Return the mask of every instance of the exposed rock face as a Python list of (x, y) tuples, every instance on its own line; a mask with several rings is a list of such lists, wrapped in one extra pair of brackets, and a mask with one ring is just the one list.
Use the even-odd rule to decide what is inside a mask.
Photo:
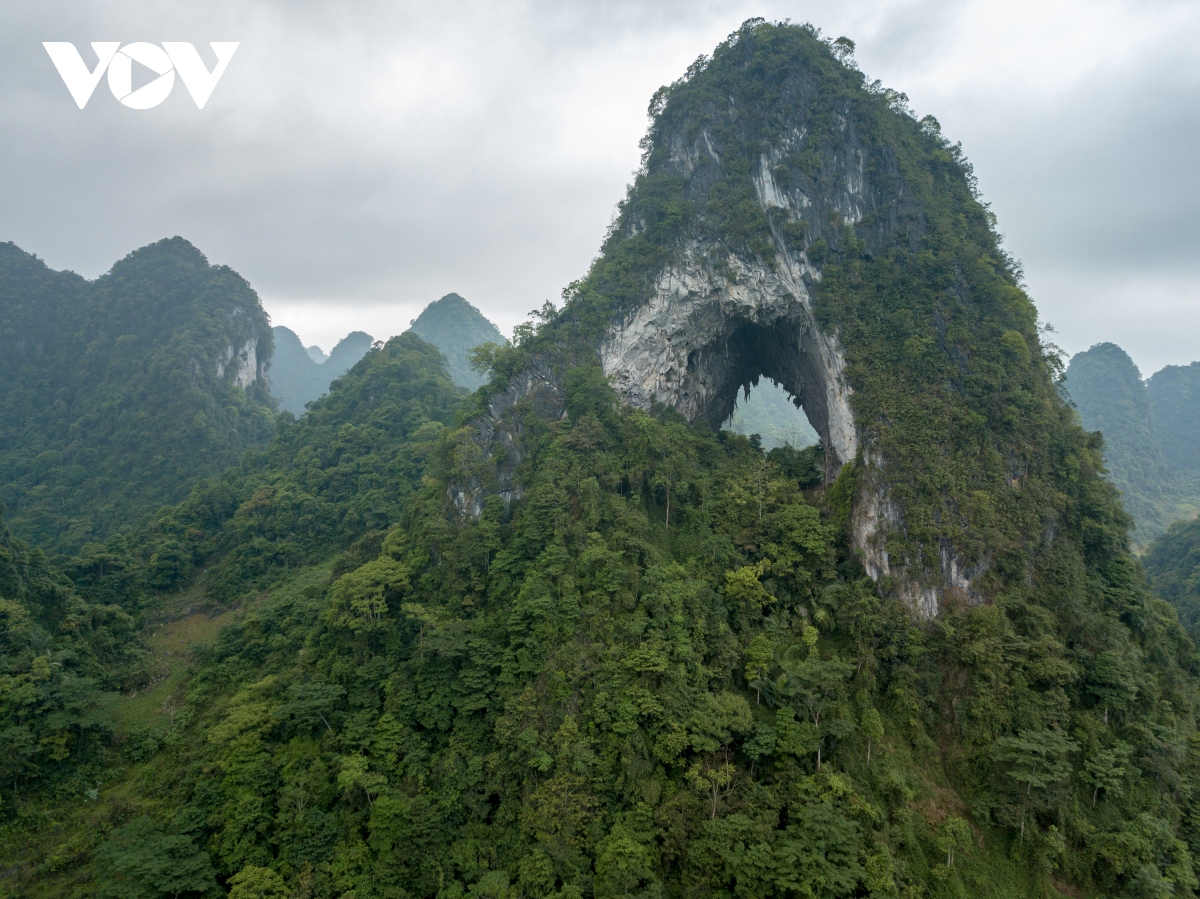
[[(476, 461), (494, 475), (496, 489), (507, 509), (522, 496), (522, 490), (513, 476), (524, 457), (523, 430), (520, 417), (511, 414), (518, 403), (529, 403), (534, 414), (547, 421), (565, 418), (566, 409), (559, 372), (552, 367), (536, 366), (515, 377), (505, 391), (491, 397), (486, 414), (474, 420), (472, 442), (463, 450), (476, 453)], [(465, 516), (478, 517), (483, 509), (487, 485), (483, 476), (478, 475), (463, 483), (450, 485), (451, 499), (459, 513)]]
[(228, 370), (233, 370), (233, 382), (243, 389), (248, 389), (265, 374), (257, 359), (257, 350), (258, 342), (256, 338), (248, 338), (245, 343), (228, 345), (217, 362), (217, 379), (223, 378)]
[(781, 251), (773, 269), (728, 255), (725, 275), (714, 269), (704, 248), (694, 242), (658, 277), (655, 296), (611, 329), (599, 352), (603, 368), (626, 402), (646, 408), (654, 401), (675, 408), (692, 421), (706, 421), (716, 428), (731, 415), (739, 392), (765, 376), (782, 385), (805, 410), (827, 449), (827, 463), (831, 475), (856, 456), (858, 437), (849, 402), (850, 389), (844, 378), (845, 360), (834, 336), (823, 333), (813, 316), (808, 286), (820, 276), (803, 256)]

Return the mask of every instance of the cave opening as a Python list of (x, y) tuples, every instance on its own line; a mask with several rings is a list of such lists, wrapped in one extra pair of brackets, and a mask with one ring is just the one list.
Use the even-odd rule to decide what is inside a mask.
[(746, 436), (759, 434), (764, 451), (787, 445), (798, 450), (817, 444), (820, 438), (802, 406), (798, 406), (792, 396), (782, 385), (768, 378), (760, 378), (758, 385), (750, 385), (739, 393), (734, 411), (722, 425), (723, 429)]
[(831, 406), (833, 375), (827, 351), (810, 316), (799, 314), (763, 323), (743, 318), (726, 324), (721, 337), (688, 355), (689, 381), (697, 386), (695, 417), (706, 419), (714, 427), (762, 435), (764, 449), (787, 443), (796, 448), (820, 442), (826, 449), (826, 477), (835, 476), (847, 450), (836, 441), (830, 444)]

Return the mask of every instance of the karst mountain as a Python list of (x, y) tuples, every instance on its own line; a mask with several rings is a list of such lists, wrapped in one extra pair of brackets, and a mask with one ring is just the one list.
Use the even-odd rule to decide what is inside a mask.
[(117, 263), (103, 276), (91, 282), (69, 271), (57, 271), (10, 243), (0, 245), (0, 384), (0, 496), (10, 528), (47, 549), (73, 550), (134, 525), (164, 504), (178, 502), (198, 478), (222, 472), (250, 447), (266, 444), (275, 430), (265, 374), (272, 355), (272, 335), (257, 297), (246, 281), (227, 267), (211, 265), (195, 247), (178, 237), (144, 247)]
[[(440, 351), (414, 330), (374, 346), (298, 419), (281, 416), (274, 437), (129, 533), (116, 566), (79, 555), (56, 565), (18, 539), (0, 534), (0, 705), (1, 889), (20, 896), (446, 897), (1193, 897), (1200, 840), (1200, 657), (1171, 604), (1152, 597), (1129, 543), (1130, 518), (1104, 471), (1104, 443), (1061, 395), (1062, 359), (1040, 339), (1036, 315), (960, 147), (854, 63), (852, 41), (823, 39), (815, 28), (753, 19), (652, 98), (643, 160), (595, 262), (566, 292), (566, 301), (470, 355), (487, 380), (469, 395), (447, 371), (471, 348)], [(745, 390), (769, 381), (783, 389), (821, 437), (817, 446), (770, 449), (721, 428)]]

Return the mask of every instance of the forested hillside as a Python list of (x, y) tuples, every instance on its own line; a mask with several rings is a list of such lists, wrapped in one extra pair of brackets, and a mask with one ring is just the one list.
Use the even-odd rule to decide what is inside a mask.
[(1170, 603), (1177, 611), (1181, 620), (1196, 638), (1200, 635), (1200, 520), (1177, 521), (1153, 542), (1142, 556), (1142, 561), (1155, 594)]
[(11, 244), (0, 244), (0, 443), (0, 497), (13, 530), (45, 550), (72, 550), (132, 526), (164, 504), (179, 501), (198, 478), (221, 472), (250, 447), (268, 442), (275, 424), (263, 375), (273, 347), (265, 313), (247, 282), (227, 267), (210, 265), (199, 251), (178, 237), (141, 248), (113, 266), (110, 272), (91, 283), (70, 272), (58, 272)]
[[(646, 157), (599, 258), (568, 298), (475, 359), (489, 370), (488, 388), (464, 400), (435, 349), (410, 332), (367, 354), (312, 410), (222, 475), (206, 479), (111, 554), (121, 565), (71, 563), (75, 590), (111, 600), (156, 627), (148, 642), (202, 613), (211, 626), (169, 678), (126, 689), (118, 676), (131, 662), (98, 656), (111, 721), (37, 745), (36, 768), (0, 788), (0, 888), (16, 896), (592, 899), (615, 897), (1194, 897), (1200, 844), (1200, 658), (1171, 607), (1147, 593), (1116, 488), (1102, 477), (1101, 445), (1057, 394), (1057, 358), (1038, 341), (1035, 312), (1002, 250), (960, 150), (854, 67), (849, 41), (824, 42), (813, 28), (751, 21), (654, 99)], [(822, 447), (768, 452), (661, 404), (624, 404), (603, 371), (598, 347), (615, 322), (657, 297), (655, 276), (681, 247), (705, 246), (721, 278), (747, 258), (764, 274), (796, 253), (823, 265), (812, 284), (821, 321), (844, 340), (862, 450), (837, 470)], [(833, 145), (859, 134), (865, 171), (882, 178), (896, 203), (852, 221), (823, 206), (820, 222), (791, 221), (754, 191), (766, 135), (800, 110), (811, 128), (771, 175), (824, 203), (842, 172)], [(940, 590), (934, 616), (919, 618), (902, 578), (953, 553), (970, 562), (972, 581)], [(20, 691), (61, 671), (38, 648), (17, 659), (0, 734), (16, 733), (32, 715)], [(894, 568), (870, 578), (854, 541), (867, 504), (880, 496)], [(6, 609), (35, 608), (28, 594), (0, 579)], [(697, 165), (679, 134), (700, 142), (717, 167)], [(480, 512), (460, 500), (476, 489)]]
[(277, 326), (272, 329), (276, 349), (269, 370), (270, 392), (279, 402), (279, 409), (298, 417), (303, 416), (307, 404), (328, 392), (331, 382), (347, 371), (369, 351), (375, 339), (361, 331), (352, 332), (340, 341), (327, 357), (318, 362), (309, 351), (317, 348), (305, 348), (296, 334), (286, 327)]
[(478, 388), (485, 382), (483, 376), (472, 368), (470, 362), (472, 351), (481, 345), (491, 343), (502, 345), (508, 343), (499, 329), (472, 305), (458, 294), (451, 293), (428, 305), (412, 323), (411, 330), (424, 340), (438, 347), (446, 356), (449, 373), (456, 384), (471, 390)]

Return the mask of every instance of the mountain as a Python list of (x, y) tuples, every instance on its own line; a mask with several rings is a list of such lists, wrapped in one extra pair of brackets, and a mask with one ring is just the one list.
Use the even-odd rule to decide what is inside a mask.
[(145, 515), (182, 498), (198, 478), (224, 470), (247, 449), (268, 441), (275, 427), (264, 376), (274, 346), (266, 317), (251, 286), (228, 267), (211, 265), (193, 246), (177, 236), (136, 250), (95, 281), (55, 270), (10, 243), (0, 245), (0, 496), (13, 532), (47, 549), (70, 550), (136, 524)]
[[(161, 673), (105, 703), (114, 721), (110, 740), (38, 744), (38, 767), (4, 792), (0, 885), (16, 895), (578, 897), (1192, 896), (1200, 885), (1193, 861), (1200, 848), (1197, 736), (1200, 658), (1172, 608), (1146, 592), (1116, 488), (1103, 477), (1102, 444), (1057, 392), (1062, 363), (1038, 338), (1037, 320), (959, 149), (854, 65), (849, 40), (823, 41), (813, 27), (750, 21), (653, 99), (645, 158), (596, 261), (566, 298), (479, 355), (491, 379), (463, 401), (435, 349), (410, 332), (370, 352), (307, 414), (133, 535), (122, 569), (71, 563), (86, 587), (136, 608)], [(800, 399), (823, 445), (765, 452), (744, 437), (721, 430), (744, 386), (766, 376)], [(23, 725), (22, 688), (48, 670), (34, 659), (6, 688), (2, 740)]]
[(1156, 434), (1161, 444), (1164, 458), (1171, 470), (1189, 476), (1200, 475), (1200, 361), (1186, 366), (1166, 366), (1145, 382)]
[(450, 374), (455, 383), (470, 390), (476, 389), (485, 382), (484, 376), (472, 369), (470, 363), (471, 352), (480, 345), (490, 343), (505, 345), (507, 341), (497, 327), (461, 296), (451, 293), (432, 303), (412, 322), (411, 330), (424, 340), (438, 347), (447, 357)]
[(1127, 508), (1137, 523), (1136, 538), (1143, 546), (1163, 531), (1169, 509), (1178, 489), (1164, 457), (1158, 438), (1148, 390), (1131, 358), (1119, 347), (1111, 343), (1102, 343), (1073, 356), (1066, 371), (1064, 386), (1078, 410), (1083, 426), (1090, 431), (1102, 431), (1105, 440), (1104, 458), (1114, 483), (1121, 489)]
[(334, 380), (346, 372), (370, 350), (375, 339), (364, 332), (356, 331), (349, 334), (338, 343), (327, 358), (319, 347), (304, 347), (296, 334), (285, 327), (277, 326), (272, 329), (275, 343), (275, 351), (269, 373), (271, 394), (279, 400), (279, 408), (298, 417), (304, 415), (306, 405), (326, 393)]
[(1143, 549), (1175, 519), (1193, 517), (1200, 506), (1200, 459), (1193, 439), (1200, 435), (1200, 364), (1166, 367), (1144, 382), (1135, 364), (1122, 349), (1111, 343), (1102, 343), (1072, 358), (1062, 386), (1076, 405), (1085, 428), (1104, 433), (1106, 465), (1138, 527), (1133, 534), (1135, 546)]

